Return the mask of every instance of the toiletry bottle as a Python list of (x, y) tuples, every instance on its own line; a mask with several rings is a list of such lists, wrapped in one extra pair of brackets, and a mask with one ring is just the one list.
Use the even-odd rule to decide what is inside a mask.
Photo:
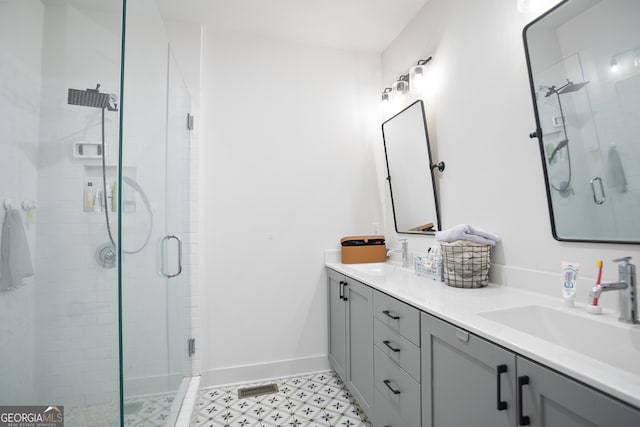
[(96, 212), (103, 212), (104, 205), (103, 194), (102, 190), (98, 189), (96, 192), (96, 200), (94, 204), (94, 208), (93, 211)]
[(83, 196), (83, 212), (92, 212), (94, 208), (95, 202), (95, 198), (96, 194), (93, 186), (93, 182), (88, 181), (85, 186)]
[(577, 277), (579, 270), (579, 264), (571, 262), (562, 262), (562, 270), (561, 274), (562, 288), (562, 293), (564, 301), (565, 306), (570, 307), (574, 307), (575, 296), (576, 292), (576, 285)]

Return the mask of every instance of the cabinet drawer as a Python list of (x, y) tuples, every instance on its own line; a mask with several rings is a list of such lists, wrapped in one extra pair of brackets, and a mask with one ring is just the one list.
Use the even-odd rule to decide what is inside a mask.
[(385, 294), (376, 291), (374, 294), (374, 316), (386, 325), (403, 336), (416, 345), (420, 347), (420, 336), (419, 329), (420, 319), (418, 310)]
[[(374, 372), (375, 392), (374, 411), (377, 425), (382, 426), (419, 426), (421, 421), (420, 394), (420, 385), (392, 361), (378, 348), (374, 346)], [(392, 424), (386, 423), (389, 414), (383, 414), (387, 408), (397, 416)], [(398, 420), (403, 421), (398, 424)]]
[(415, 427), (420, 425), (418, 424), (413, 424), (404, 420), (399, 411), (400, 408), (396, 407), (392, 402), (384, 398), (380, 392), (376, 389), (374, 399), (374, 417), (373, 422), (376, 427)]
[(420, 383), (420, 348), (393, 330), (388, 326), (382, 323), (379, 319), (374, 320), (374, 343), (388, 358), (392, 360), (408, 373), (414, 379)]

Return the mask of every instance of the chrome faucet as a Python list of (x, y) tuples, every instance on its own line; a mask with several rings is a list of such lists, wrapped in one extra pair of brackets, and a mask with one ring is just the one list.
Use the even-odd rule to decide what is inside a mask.
[(597, 300), (603, 292), (614, 291), (620, 291), (619, 296), (620, 316), (619, 321), (632, 324), (638, 324), (637, 311), (636, 280), (635, 265), (630, 263), (631, 257), (626, 257), (618, 259), (614, 259), (613, 262), (620, 262), (619, 269), (619, 281), (615, 282), (595, 285), (592, 289), (589, 297), (591, 302), (597, 303)]
[(389, 249), (386, 254), (387, 258), (389, 258), (391, 254), (397, 253), (401, 253), (402, 255), (402, 267), (409, 267), (408, 246), (408, 239), (400, 239), (399, 241), (401, 244), (401, 249)]

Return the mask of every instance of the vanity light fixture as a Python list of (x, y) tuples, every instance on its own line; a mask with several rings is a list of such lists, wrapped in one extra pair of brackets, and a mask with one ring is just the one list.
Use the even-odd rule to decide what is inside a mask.
[(397, 80), (391, 86), (384, 89), (381, 96), (381, 105), (388, 109), (391, 104), (402, 104), (406, 94), (410, 92), (414, 94), (419, 94), (424, 89), (425, 83), (425, 65), (431, 61), (432, 57), (430, 56), (426, 59), (422, 59), (418, 60), (416, 65), (412, 66), (408, 72), (399, 76)]
[(611, 59), (610, 66), (610, 68), (611, 72), (616, 73), (619, 71), (619, 68), (616, 56)]
[(417, 64), (411, 67), (409, 71), (409, 75), (410, 89), (411, 93), (418, 94), (422, 92), (424, 88), (425, 82), (425, 73), (426, 69), (425, 65), (430, 61), (431, 61), (432, 57), (428, 57), (427, 59), (422, 59), (418, 60)]

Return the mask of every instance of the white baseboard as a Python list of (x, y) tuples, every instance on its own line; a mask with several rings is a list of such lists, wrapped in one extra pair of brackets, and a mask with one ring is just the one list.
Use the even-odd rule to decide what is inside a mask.
[(302, 374), (329, 370), (329, 365), (328, 356), (325, 354), (316, 356), (256, 364), (220, 368), (203, 371), (200, 386), (202, 388), (259, 381)]

